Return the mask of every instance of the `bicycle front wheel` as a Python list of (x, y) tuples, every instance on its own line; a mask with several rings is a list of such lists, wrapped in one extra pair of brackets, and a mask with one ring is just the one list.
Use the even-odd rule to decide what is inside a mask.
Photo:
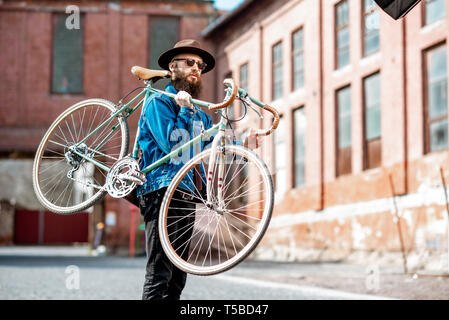
[[(110, 117), (116, 110), (114, 104), (106, 100), (100, 99), (90, 99), (75, 104), (62, 113), (49, 128), (41, 142), (36, 153), (33, 166), (33, 186), (38, 199), (44, 207), (53, 212), (60, 214), (71, 214), (79, 212), (88, 208), (107, 194), (103, 187), (105, 183), (107, 172), (104, 168), (109, 168), (127, 153), (129, 139), (128, 127), (126, 121), (120, 117)], [(92, 159), (105, 167), (102, 168), (87, 160), (86, 157)]]
[[(199, 275), (211, 275), (226, 271), (245, 259), (255, 248), (262, 238), (269, 224), (273, 208), (273, 185), (270, 173), (266, 166), (254, 152), (240, 146), (229, 145), (215, 154), (215, 163), (213, 168), (209, 168), (210, 159), (213, 155), (210, 149), (202, 152), (186, 163), (176, 175), (166, 191), (161, 208), (159, 219), (159, 229), (160, 239), (164, 250), (168, 257), (177, 267), (186, 272)], [(203, 184), (194, 183), (194, 171), (206, 173), (212, 172), (207, 178), (211, 180), (209, 202), (205, 190), (206, 180), (205, 176), (201, 175)]]

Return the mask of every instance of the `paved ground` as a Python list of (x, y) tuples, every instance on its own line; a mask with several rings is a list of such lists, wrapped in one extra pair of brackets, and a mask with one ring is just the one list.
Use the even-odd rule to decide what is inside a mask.
[[(430, 277), (403, 275), (400, 269), (374, 268), (359, 265), (339, 263), (278, 263), (266, 261), (247, 261), (229, 271), (212, 277), (203, 277), (189, 276), (186, 288), (181, 299), (205, 300), (212, 299), (246, 300), (251, 299), (305, 300), (310, 299), (370, 299), (379, 298), (420, 299), (449, 299), (449, 277)], [(0, 247), (0, 299), (111, 299), (134, 300), (140, 299), (145, 260), (142, 256), (132, 259), (125, 257), (93, 257), (89, 255), (86, 247)], [(80, 283), (79, 289), (67, 289), (78, 285), (73, 277), (75, 269), (70, 269), (71, 264), (78, 267)]]
[[(317, 287), (360, 294), (365, 294), (396, 299), (417, 300), (449, 300), (449, 277), (445, 275), (439, 276), (435, 275), (405, 274), (402, 268), (387, 268), (341, 263), (288, 263), (258, 262), (254, 261), (245, 263), (245, 268), (230, 270), (235, 275), (239, 275), (267, 281), (276, 281), (296, 285)], [(263, 272), (256, 271), (263, 270)]]

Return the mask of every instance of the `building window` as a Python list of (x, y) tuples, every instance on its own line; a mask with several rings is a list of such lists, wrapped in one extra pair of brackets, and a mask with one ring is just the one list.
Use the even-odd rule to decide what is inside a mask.
[(51, 87), (53, 93), (83, 93), (83, 35), (84, 15), (80, 15), (80, 28), (67, 29), (66, 24), (67, 15), (63, 14), (53, 14), (53, 45), (52, 52), (52, 80)]
[[(239, 87), (243, 89), (248, 92), (248, 87), (249, 87), (248, 83), (249, 79), (248, 68), (248, 63), (244, 63), (246, 64), (241, 65), (239, 71)], [(242, 103), (240, 103), (240, 117), (244, 115), (244, 108)]]
[(379, 50), (379, 11), (377, 10), (377, 6), (374, 0), (364, 0), (363, 25), (363, 55), (366, 56), (376, 52)]
[(286, 139), (285, 124), (284, 117), (281, 117), (278, 127), (274, 132), (274, 139), (275, 173), (274, 181), (275, 183), (275, 191), (279, 194), (283, 194), (286, 190), (287, 185), (286, 181), (286, 155), (287, 151), (286, 146)]
[(380, 167), (381, 163), (381, 103), (380, 80), (380, 73), (376, 73), (364, 79), (363, 83), (364, 97), (364, 127), (365, 142), (364, 146), (365, 154), (365, 169)]
[(293, 111), (294, 125), (294, 187), (297, 188), (305, 185), (305, 151), (306, 119), (303, 106)]
[(303, 29), (299, 29), (292, 34), (292, 68), (293, 76), (292, 75), (293, 84), (292, 85), (293, 91), (303, 87), (304, 85), (304, 40)]
[(349, 14), (349, 5), (347, 0), (344, 0), (337, 4), (335, 8), (336, 30), (336, 65), (337, 69), (345, 66), (349, 64), (350, 60), (350, 49)]
[(283, 93), (283, 78), (282, 55), (282, 42), (279, 42), (272, 47), (272, 100), (275, 100), (281, 98)]
[(428, 25), (445, 18), (445, 10), (446, 12), (445, 5), (445, 0), (425, 0), (425, 4), (424, 8), (425, 14), (425, 24)]
[[(179, 18), (174, 16), (149, 16), (149, 30), (148, 53), (149, 51), (148, 60), (149, 58), (148, 64), (150, 69), (160, 69), (158, 63), (158, 59), (161, 54), (167, 50), (172, 48), (175, 43), (179, 40)], [(164, 89), (169, 82), (169, 79), (164, 79), (157, 82), (154, 87), (160, 89)]]
[(337, 99), (337, 137), (337, 176), (352, 173), (352, 163), (351, 156), (352, 158), (351, 137), (351, 92), (350, 85), (337, 91), (336, 97)]
[(447, 73), (446, 46), (443, 45), (425, 52), (426, 75), (425, 80), (425, 104), (426, 148), (426, 152), (431, 152), (443, 150), (448, 148), (448, 121), (447, 106), (448, 102), (447, 95)]

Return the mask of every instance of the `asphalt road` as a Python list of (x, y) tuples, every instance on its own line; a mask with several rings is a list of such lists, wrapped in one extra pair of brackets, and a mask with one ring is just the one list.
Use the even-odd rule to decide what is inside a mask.
[[(130, 258), (126, 257), (96, 256), (88, 256), (86, 247), (0, 247), (0, 299), (5, 300), (121, 300), (139, 300), (141, 296), (144, 274), (145, 259), (141, 257)], [(269, 262), (259, 263), (243, 262), (232, 270), (215, 276), (201, 277), (189, 275), (186, 286), (181, 299), (186, 300), (341, 300), (379, 299), (373, 296), (352, 294), (341, 291), (295, 285), (279, 281), (265, 280), (260, 276), (267, 272), (271, 274), (276, 273), (296, 272), (288, 267)]]

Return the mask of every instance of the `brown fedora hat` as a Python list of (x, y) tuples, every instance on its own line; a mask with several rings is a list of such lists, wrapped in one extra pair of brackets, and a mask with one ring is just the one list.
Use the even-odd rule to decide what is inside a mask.
[(158, 63), (160, 67), (166, 70), (169, 70), (169, 64), (176, 55), (183, 53), (189, 53), (196, 54), (202, 58), (207, 65), (204, 71), (202, 72), (203, 74), (213, 69), (215, 65), (215, 60), (213, 56), (208, 52), (202, 49), (200, 44), (197, 40), (187, 39), (177, 42), (173, 48), (168, 50), (161, 54), (158, 60)]

